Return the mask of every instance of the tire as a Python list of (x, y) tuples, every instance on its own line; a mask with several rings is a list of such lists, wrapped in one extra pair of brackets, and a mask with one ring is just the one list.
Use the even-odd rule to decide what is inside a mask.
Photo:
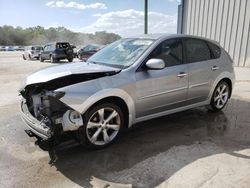
[(40, 62), (44, 62), (44, 60), (41, 55), (39, 56)]
[(31, 59), (32, 61), (31, 55), (30, 57), (30, 53), (28, 56), (30, 61)]
[(227, 82), (223, 81), (220, 81), (215, 88), (214, 92), (213, 93), (209, 107), (210, 110), (215, 112), (218, 111), (222, 110), (226, 105), (228, 101), (231, 91), (231, 90)]
[(69, 58), (68, 61), (69, 62), (73, 62), (73, 58)]
[(122, 131), (122, 130), (124, 126), (124, 115), (121, 109), (117, 105), (109, 103), (102, 103), (104, 104), (100, 104), (93, 107), (89, 110), (87, 112), (83, 117), (84, 121), (84, 126), (83, 126), (78, 130), (78, 134), (77, 137), (81, 144), (85, 144), (88, 148), (93, 149), (100, 149), (108, 146), (114, 143), (117, 139)]
[(57, 61), (51, 54), (50, 59), (51, 63), (56, 63)]
[(26, 60), (25, 56), (23, 55), (22, 54), (23, 60)]

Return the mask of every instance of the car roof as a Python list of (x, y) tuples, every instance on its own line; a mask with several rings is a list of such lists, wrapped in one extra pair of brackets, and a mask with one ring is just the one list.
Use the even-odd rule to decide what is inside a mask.
[(157, 33), (155, 34), (146, 34), (138, 35), (130, 37), (126, 37), (128, 38), (132, 38), (147, 39), (157, 40), (161, 39), (176, 38), (181, 37), (185, 38), (185, 37), (201, 39), (207, 41), (214, 43), (220, 46), (221, 45), (217, 42), (213, 40), (206, 38), (198, 36), (182, 34), (171, 34)]
[(66, 43), (71, 44), (69, 42), (57, 41), (53, 42), (52, 42), (45, 44), (48, 45), (59, 43)]

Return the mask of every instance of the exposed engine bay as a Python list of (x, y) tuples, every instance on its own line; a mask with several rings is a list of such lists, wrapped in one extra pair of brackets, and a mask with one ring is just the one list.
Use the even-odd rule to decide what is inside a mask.
[[(62, 77), (57, 78), (44, 83), (38, 83), (25, 86), (24, 88), (20, 90), (20, 94), (23, 96), (23, 100), (22, 105), (26, 106), (29, 112), (25, 112), (22, 108), (23, 113), (22, 116), (28, 126), (31, 130), (30, 135), (41, 137), (44, 140), (49, 140), (62, 134), (69, 132), (73, 132), (79, 129), (84, 124), (82, 114), (76, 111), (65, 104), (58, 99), (62, 98), (66, 93), (62, 91), (54, 91), (54, 90), (71, 85), (90, 80), (106, 76), (116, 75), (117, 71), (108, 72), (77, 74), (73, 74)], [(45, 135), (40, 135), (36, 133), (38, 133), (43, 132), (43, 130), (47, 130)], [(28, 117), (26, 113), (31, 114)], [(39, 123), (39, 127), (35, 126)], [(37, 120), (36, 124), (33, 122)]]
[(75, 111), (63, 103), (59, 100), (57, 100), (65, 94), (62, 92), (55, 93), (55, 92), (43, 90), (41, 93), (37, 94), (29, 95), (25, 97), (25, 102), (31, 115), (44, 125), (46, 126), (45, 129), (49, 129), (51, 134), (47, 136), (50, 138), (56, 134), (59, 134), (66, 131), (72, 131), (76, 130), (81, 126), (83, 125), (83, 121), (82, 117), (80, 113)]

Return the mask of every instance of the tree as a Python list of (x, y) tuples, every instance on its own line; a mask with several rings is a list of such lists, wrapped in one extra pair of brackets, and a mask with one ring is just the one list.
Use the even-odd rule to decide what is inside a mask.
[(79, 33), (73, 32), (68, 29), (64, 27), (59, 27), (55, 28), (51, 27), (47, 29), (40, 26), (31, 27), (24, 29), (21, 27), (15, 27), (6, 25), (0, 27), (0, 45), (31, 45), (33, 44), (42, 45), (49, 42), (59, 41), (63, 41), (68, 42), (75, 45), (83, 46), (88, 44), (95, 43), (106, 45), (116, 40), (122, 38), (118, 35), (113, 33), (108, 33), (104, 31), (97, 32), (93, 34), (85, 33)]

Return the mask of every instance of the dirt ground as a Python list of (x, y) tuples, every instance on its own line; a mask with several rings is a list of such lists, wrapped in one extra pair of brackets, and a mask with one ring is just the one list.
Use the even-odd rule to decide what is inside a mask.
[(250, 188), (250, 68), (236, 68), (237, 79), (232, 97), (226, 108), (222, 112), (212, 113), (203, 108), (198, 108), (144, 122), (136, 125), (121, 136), (117, 143), (106, 149), (95, 151), (90, 151), (73, 141), (67, 142), (57, 148), (56, 152), (58, 159), (53, 165), (49, 164), (50, 158), (48, 152), (42, 150), (34, 144), (35, 139), (28, 137), (24, 131), (26, 128), (19, 115), (19, 108), (20, 98), (17, 91), (23, 78), (38, 69), (53, 65), (49, 62), (29, 61), (22, 60), (20, 53), (2, 52), (0, 56), (0, 187), (6, 188), (11, 187), (105, 187), (165, 187), (178, 188), (210, 187), (227, 188), (231, 187), (240, 188)]

